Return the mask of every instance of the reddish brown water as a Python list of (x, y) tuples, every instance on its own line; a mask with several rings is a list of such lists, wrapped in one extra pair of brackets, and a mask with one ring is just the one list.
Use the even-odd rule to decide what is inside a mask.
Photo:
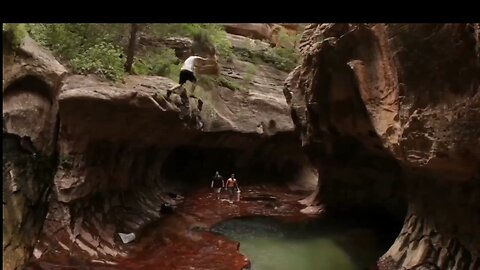
[[(129, 244), (131, 248), (128, 258), (119, 260), (116, 265), (106, 265), (91, 263), (74, 263), (70, 257), (59, 255), (53, 262), (39, 261), (32, 262), (26, 269), (47, 269), (52, 270), (75, 269), (217, 269), (233, 270), (248, 267), (250, 263), (246, 257), (239, 252), (239, 243), (229, 240), (222, 236), (208, 231), (212, 226), (222, 221), (233, 218), (251, 216), (273, 216), (288, 222), (296, 222), (311, 218), (298, 212), (302, 207), (297, 200), (304, 198), (306, 194), (295, 193), (285, 187), (271, 186), (249, 186), (241, 188), (240, 199), (234, 197), (234, 203), (217, 199), (217, 195), (206, 189), (197, 190), (187, 195), (183, 204), (178, 207), (175, 213), (165, 217), (145, 230), (136, 242)], [(228, 195), (224, 193), (222, 198), (226, 199)]]

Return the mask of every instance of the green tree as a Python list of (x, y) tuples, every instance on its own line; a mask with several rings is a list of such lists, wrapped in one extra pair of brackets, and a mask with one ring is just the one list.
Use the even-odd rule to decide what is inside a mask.
[(179, 69), (178, 60), (171, 49), (160, 46), (141, 47), (136, 41), (140, 37), (164, 38), (171, 37), (189, 37), (206, 45), (206, 49), (211, 47), (222, 56), (232, 55), (231, 45), (223, 28), (217, 24), (81, 24), (27, 24), (27, 30), (35, 40), (52, 51), (62, 62), (70, 67), (74, 72), (83, 73), (95, 73), (110, 79), (120, 79), (125, 72), (149, 75), (178, 76)]
[(138, 25), (136, 23), (132, 23), (131, 26), (130, 37), (127, 54), (127, 59), (125, 65), (125, 71), (131, 74), (132, 74), (132, 68), (135, 52), (136, 42), (138, 29)]
[(27, 32), (24, 24), (10, 23), (3, 23), (2, 26), (2, 31), (4, 34), (4, 39), (11, 47), (15, 49), (21, 46), (22, 45)]

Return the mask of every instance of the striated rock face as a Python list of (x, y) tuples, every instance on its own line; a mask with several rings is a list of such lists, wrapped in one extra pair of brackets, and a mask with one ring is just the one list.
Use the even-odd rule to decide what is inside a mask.
[[(188, 98), (184, 92), (181, 96), (173, 94), (171, 100), (166, 99), (166, 90), (175, 85), (173, 81), (163, 77), (131, 76), (125, 77), (125, 84), (116, 84), (100, 81), (94, 76), (73, 75), (66, 79), (59, 98), (61, 123), (59, 140), (61, 168), (57, 172), (55, 183), (60, 201), (67, 202), (80, 198), (88, 194), (106, 189), (112, 186), (127, 187), (131, 185), (135, 177), (127, 172), (133, 159), (142, 158), (134, 156), (139, 152), (143, 154), (146, 150), (143, 146), (167, 146), (192, 140), (195, 130), (201, 127), (197, 100), (193, 98)], [(129, 156), (125, 161), (115, 160), (115, 156), (124, 155)], [(99, 169), (109, 170), (109, 165), (114, 175), (108, 172), (98, 173)], [(131, 147), (122, 144), (135, 141)], [(179, 136), (171, 136), (172, 132), (180, 132)], [(97, 163), (89, 164), (90, 159)], [(147, 178), (143, 174), (140, 178)]]
[(173, 93), (169, 98), (166, 91), (176, 84), (168, 78), (149, 76), (127, 76), (121, 84), (102, 81), (94, 76), (73, 75), (64, 79), (59, 98), (59, 162), (54, 181), (54, 196), (51, 201), (40, 241), (36, 246), (34, 255), (41, 260), (61, 263), (63, 255), (81, 260), (98, 259), (108, 263), (129, 255), (134, 245), (124, 245), (117, 233), (135, 233), (137, 239), (143, 237), (143, 232), (149, 225), (167, 215), (182, 199), (176, 194), (195, 186), (208, 186), (214, 172), (219, 169), (224, 176), (230, 173), (236, 173), (242, 183), (271, 180), (280, 182), (298, 180), (293, 186), (305, 189), (311, 184), (312, 173), (300, 149), (281, 86), (287, 74), (265, 65), (257, 65), (254, 72), (248, 70), (246, 62), (235, 60), (229, 63), (221, 61), (221, 77), (239, 85), (242, 89), (234, 89), (209, 83), (208, 77), (199, 78), (198, 86), (194, 93), (197, 98), (190, 97), (190, 84), (184, 86), (189, 92)]
[[(165, 98), (166, 89), (171, 88), (174, 84), (171, 80), (159, 77), (128, 76), (123, 85), (100, 81), (94, 76), (73, 75), (65, 79), (59, 99), (60, 109), (60, 122), (58, 143), (59, 149), (59, 165), (56, 172), (54, 183), (55, 198), (51, 201), (40, 241), (34, 253), (38, 258), (58, 260), (58, 253), (73, 254), (79, 258), (112, 258), (127, 254), (129, 250), (124, 250), (116, 233), (123, 232), (127, 233), (134, 232), (139, 236), (139, 231), (152, 221), (159, 218), (167, 205), (174, 206), (177, 202), (175, 196), (169, 196), (160, 183), (160, 171), (171, 144), (192, 140), (193, 132), (201, 127), (196, 99), (187, 97), (186, 93), (172, 95), (171, 100)], [(178, 138), (171, 135), (178, 132)]]
[[(282, 118), (278, 121), (278, 129), (261, 135), (257, 133), (254, 120), (278, 113), (275, 101), (242, 94), (226, 94), (225, 105), (220, 106), (221, 102), (211, 103), (213, 116), (203, 115), (205, 106), (199, 110), (197, 99), (173, 93), (168, 101), (165, 91), (175, 85), (171, 80), (160, 77), (127, 76), (124, 84), (113, 84), (100, 81), (92, 76), (72, 75), (65, 80), (59, 99), (60, 106), (59, 165), (55, 177), (55, 199), (51, 204), (43, 232), (43, 237), (36, 249), (36, 254), (44, 260), (58, 260), (58, 255), (52, 251), (73, 255), (77, 258), (115, 260), (120, 256), (127, 256), (130, 248), (121, 242), (116, 234), (134, 232), (139, 238), (147, 226), (166, 214), (165, 209), (175, 206), (180, 200), (172, 194), (178, 192), (182, 183), (208, 185), (212, 172), (220, 168), (224, 174), (234, 170), (246, 180), (254, 181), (277, 171), (277, 181), (293, 179), (297, 170), (300, 175), (304, 163), (292, 130), (293, 124), (288, 117), (285, 102), (281, 105), (284, 109)], [(247, 105), (256, 110), (248, 115), (239, 107)], [(281, 89), (277, 87), (277, 95), (281, 95)], [(255, 98), (259, 99), (257, 103), (252, 102)]]
[(4, 269), (20, 269), (30, 257), (45, 217), (47, 207), (46, 202), (52, 185), (56, 162), (55, 147), (58, 104), (57, 98), (62, 78), (66, 72), (65, 68), (59, 64), (51, 54), (38, 46), (34, 41), (26, 37), (22, 46), (14, 52), (4, 46), (3, 57), (4, 62), (3, 101), (3, 211), (3, 239)]
[(303, 56), (303, 64), (295, 69), (286, 81), (284, 92), (292, 111), (292, 117), (301, 134), (302, 144), (319, 169), (319, 182), (318, 193), (313, 204), (334, 208), (346, 205), (378, 205), (400, 215), (404, 196), (408, 204), (404, 226), (392, 247), (379, 261), (379, 269), (478, 269), (480, 265), (480, 108), (480, 68), (478, 24), (311, 24), (305, 28), (300, 46)]
[[(200, 114), (205, 124), (203, 131), (215, 132), (224, 131), (237, 131), (243, 133), (255, 133), (272, 135), (278, 132), (288, 132), (293, 131), (294, 125), (288, 112), (288, 106), (282, 91), (283, 82), (288, 74), (264, 63), (254, 64), (236, 59), (229, 61), (216, 58), (219, 63), (209, 62), (203, 62), (197, 66), (197, 74), (207, 75), (200, 79), (194, 94), (204, 101), (204, 108)], [(260, 51), (269, 48), (268, 43), (237, 35), (227, 34), (234, 49), (241, 49), (251, 51)], [(161, 43), (176, 50), (185, 46), (187, 51), (192, 51), (196, 54), (200, 54), (195, 50), (192, 44), (179, 46), (175, 43)], [(219, 86), (207, 81), (213, 78), (222, 78), (224, 83)], [(166, 87), (158, 86), (150, 86), (152, 93)], [(186, 40), (182, 38), (171, 38), (170, 40)], [(190, 86), (186, 86), (189, 92)]]
[[(65, 76), (66, 70), (50, 54), (27, 38), (25, 44), (15, 55), (4, 53), (4, 149), (4, 249), (6, 269), (21, 268), (32, 253), (36, 259), (62, 265), (97, 259), (109, 264), (130, 254), (135, 245), (125, 245), (119, 238), (118, 233), (135, 233), (137, 239), (142, 239), (145, 229), (173, 211), (182, 198), (179, 193), (197, 186), (208, 186), (214, 172), (219, 169), (224, 176), (234, 172), (242, 185), (253, 182), (289, 182), (294, 189), (311, 189), (315, 174), (302, 154), (281, 86), (287, 74), (264, 64), (253, 64), (238, 60), (217, 59), (214, 50), (184, 39), (162, 40), (162, 46), (174, 47), (180, 58), (191, 52), (202, 52), (214, 59), (199, 68), (199, 82), (194, 93), (196, 97), (190, 97), (190, 84), (185, 85), (188, 91), (180, 91), (168, 97), (166, 92), (176, 83), (169, 79), (151, 76), (127, 76), (122, 83), (106, 82), (94, 76), (73, 75)], [(269, 46), (265, 43), (253, 42), (262, 50)], [(247, 38), (237, 36), (241, 40), (241, 47)], [(203, 74), (220, 75), (207, 77)]]
[[(255, 65), (239, 60), (234, 60), (230, 63), (222, 62), (220, 75), (239, 86), (241, 90), (233, 90), (225, 86), (221, 86), (213, 88), (206, 88), (203, 94), (209, 102), (214, 107), (214, 112), (211, 111), (211, 118), (206, 115), (202, 118), (210, 119), (209, 123), (205, 126), (207, 131), (220, 131), (231, 130), (246, 133), (253, 133), (273, 135), (279, 132), (289, 132), (293, 131), (294, 127), (292, 120), (288, 112), (288, 106), (282, 92), (282, 83), (287, 74), (269, 66), (261, 64)], [(253, 73), (249, 73), (249, 67), (254, 67)], [(204, 115), (208, 112), (204, 110)]]

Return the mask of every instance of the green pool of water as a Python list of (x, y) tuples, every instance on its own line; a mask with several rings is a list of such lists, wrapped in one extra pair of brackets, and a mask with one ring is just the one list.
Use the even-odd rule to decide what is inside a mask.
[(384, 242), (384, 237), (379, 236), (380, 232), (353, 222), (340, 222), (329, 220), (321, 220), (290, 224), (286, 224), (272, 218), (264, 217), (248, 217), (250, 218), (234, 219), (223, 222), (215, 226), (212, 231), (223, 235), (240, 243), (240, 251), (249, 258), (252, 264), (251, 270), (360, 270), (368, 270), (387, 249), (389, 244)]

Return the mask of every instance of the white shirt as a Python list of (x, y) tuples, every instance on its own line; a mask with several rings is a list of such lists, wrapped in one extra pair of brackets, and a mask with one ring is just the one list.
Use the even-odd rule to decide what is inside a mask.
[(185, 61), (181, 69), (182, 70), (187, 70), (193, 72), (194, 72), (195, 66), (195, 60), (198, 59), (207, 60), (207, 59), (197, 56), (189, 56)]

